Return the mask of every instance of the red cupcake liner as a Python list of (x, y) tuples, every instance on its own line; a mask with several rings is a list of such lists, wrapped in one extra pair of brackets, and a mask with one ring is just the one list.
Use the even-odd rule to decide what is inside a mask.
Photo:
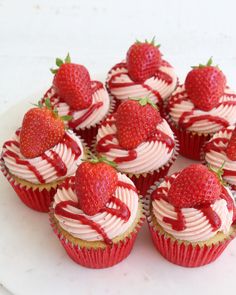
[(212, 134), (200, 134), (187, 131), (177, 127), (168, 116), (165, 113), (165, 117), (169, 124), (172, 130), (175, 134), (179, 142), (179, 153), (183, 156), (190, 159), (200, 161), (201, 157), (202, 149), (205, 144), (212, 136)]
[(236, 228), (234, 231), (229, 237), (221, 242), (209, 246), (205, 245), (203, 246), (188, 244), (178, 241), (166, 236), (164, 233), (161, 233), (152, 226), (149, 221), (149, 227), (151, 234), (153, 242), (156, 248), (164, 258), (173, 263), (181, 266), (188, 267), (197, 267), (205, 265), (210, 263), (214, 261), (219, 257), (230, 242), (235, 238), (236, 234)]
[(94, 137), (96, 136), (98, 131), (99, 125), (94, 125), (96, 126), (93, 126), (89, 128), (82, 129), (76, 130), (76, 129), (74, 130), (76, 134), (82, 138), (84, 140), (88, 147), (91, 147)]
[(75, 245), (64, 236), (59, 231), (53, 217), (53, 209), (50, 214), (50, 222), (53, 230), (59, 239), (62, 245), (70, 258), (75, 262), (85, 267), (97, 269), (106, 268), (110, 267), (124, 260), (130, 253), (132, 249), (138, 233), (144, 221), (144, 218), (141, 218), (138, 223), (133, 232), (127, 237), (123, 240), (111, 246), (108, 245), (104, 248), (90, 248), (82, 247)]
[(41, 212), (49, 212), (49, 208), (57, 189), (53, 187), (49, 190), (36, 188), (25, 186), (19, 183), (10, 175), (5, 166), (2, 160), (1, 161), (1, 170), (16, 193), (17, 195), (24, 204), (30, 208), (36, 211)]
[[(171, 165), (167, 165), (162, 168), (152, 173), (147, 173), (145, 176), (141, 174), (142, 175), (133, 175), (131, 176), (130, 177), (128, 173), (127, 175), (134, 183), (136, 187), (140, 194), (141, 195), (144, 197), (146, 194), (148, 190), (154, 183), (167, 175)], [(175, 160), (173, 160), (172, 164)]]
[(150, 195), (159, 185), (160, 182), (155, 184), (155, 186), (151, 187), (146, 198), (144, 202), (144, 206), (148, 224), (152, 239), (154, 245), (158, 251), (164, 258), (173, 263), (181, 266), (188, 267), (196, 267), (205, 265), (210, 263), (217, 259), (221, 254), (230, 242), (235, 238), (236, 234), (236, 226), (234, 225), (234, 229), (232, 233), (226, 238), (220, 242), (214, 244), (201, 246), (196, 243), (193, 244), (178, 240), (173, 238), (167, 233), (163, 230), (161, 230), (153, 224), (151, 213), (151, 204)]
[(175, 149), (171, 158), (166, 164), (159, 169), (149, 173), (136, 175), (137, 174), (129, 175), (131, 174), (126, 174), (134, 183), (141, 196), (145, 197), (147, 193), (149, 188), (156, 182), (165, 177), (168, 173), (170, 168), (177, 158), (177, 157), (179, 153), (179, 144), (175, 137)]

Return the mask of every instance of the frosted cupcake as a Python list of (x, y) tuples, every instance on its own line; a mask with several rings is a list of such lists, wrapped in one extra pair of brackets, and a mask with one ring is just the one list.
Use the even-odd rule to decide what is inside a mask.
[(204, 151), (204, 155), (203, 159), (211, 168), (216, 169), (222, 169), (223, 175), (223, 179), (232, 186), (232, 189), (236, 190), (236, 133), (235, 126), (230, 126), (223, 129), (215, 134), (210, 141), (205, 144), (203, 151)]
[(118, 108), (117, 113), (111, 116), (104, 121), (98, 131), (96, 145), (96, 150), (100, 155), (104, 156), (108, 159), (117, 163), (117, 169), (131, 178), (135, 184), (141, 195), (145, 195), (147, 188), (158, 179), (165, 176), (168, 172), (169, 168), (176, 158), (177, 154), (177, 144), (175, 141), (173, 133), (168, 124), (160, 115), (158, 111), (150, 100), (144, 98), (139, 100), (128, 100), (122, 103)]
[(83, 163), (79, 166), (75, 177), (71, 178), (66, 184), (59, 188), (55, 196), (51, 212), (51, 224), (61, 243), (70, 257), (77, 263), (90, 268), (103, 268), (112, 266), (118, 263), (127, 257), (131, 251), (143, 219), (142, 208), (137, 191), (132, 181), (126, 176), (116, 172), (114, 168), (98, 159), (93, 159), (92, 161)]
[(220, 68), (211, 65), (211, 61), (210, 59), (206, 66), (200, 65), (189, 72), (185, 81), (185, 84), (178, 86), (176, 90), (169, 99), (166, 111), (167, 115), (167, 119), (172, 129), (175, 133), (179, 141), (180, 147), (180, 154), (186, 157), (196, 160), (200, 160), (200, 156), (202, 147), (212, 136), (213, 134), (226, 127), (236, 123), (236, 93), (226, 86), (226, 80), (224, 74), (218, 69)]
[(182, 171), (166, 177), (164, 180), (152, 187), (149, 198), (151, 197), (150, 211), (148, 217), (149, 228), (152, 236), (153, 242), (157, 249), (165, 258), (171, 262), (182, 266), (193, 267), (204, 265), (214, 261), (223, 251), (236, 234), (235, 216), (236, 210), (233, 195), (229, 188), (223, 186), (214, 172), (210, 171), (207, 167), (200, 164), (193, 164), (186, 168)]
[(162, 110), (163, 101), (167, 99), (175, 89), (177, 85), (177, 77), (173, 68), (168, 62), (162, 59), (162, 56), (159, 50), (159, 45), (156, 47), (154, 39), (149, 43), (146, 41), (142, 43), (138, 41), (132, 45), (129, 49), (125, 60), (117, 64), (109, 71), (107, 79), (107, 87), (111, 95), (115, 98), (117, 107), (122, 101), (130, 98), (143, 97), (147, 97), (154, 103), (158, 105), (161, 112)]
[(18, 129), (12, 139), (5, 142), (3, 146), (1, 158), (1, 169), (15, 191), (24, 204), (33, 209), (38, 211), (47, 212), (54, 195), (59, 184), (63, 183), (66, 178), (74, 174), (84, 155), (83, 148), (80, 138), (71, 131), (64, 129), (64, 123), (57, 115), (47, 108), (33, 108), (25, 114), (21, 129)]
[(59, 59), (55, 60), (59, 68), (51, 71), (55, 74), (52, 87), (47, 91), (44, 97), (50, 99), (52, 105), (57, 108), (59, 115), (63, 116), (70, 115), (71, 119), (68, 123), (69, 128), (73, 130), (85, 140), (89, 146), (97, 132), (98, 126), (103, 119), (112, 111), (114, 103), (110, 99), (108, 94), (103, 84), (98, 81), (91, 81), (89, 73), (85, 67), (81, 65), (71, 63), (69, 55), (68, 55), (64, 62)]

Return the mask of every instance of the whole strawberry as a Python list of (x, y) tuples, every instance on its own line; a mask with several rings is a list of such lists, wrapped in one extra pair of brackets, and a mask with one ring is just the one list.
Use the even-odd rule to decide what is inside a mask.
[(209, 111), (215, 107), (216, 107), (219, 102), (220, 97), (223, 95), (226, 84), (226, 79), (222, 71), (216, 66), (212, 66), (212, 59), (211, 57), (205, 66), (201, 64), (197, 67), (193, 67), (193, 68), (188, 74), (185, 81), (185, 87), (188, 95), (191, 100), (198, 109), (205, 111)]
[(233, 161), (236, 161), (236, 126), (232, 132), (232, 134), (226, 149), (226, 154), (229, 159)]
[(118, 108), (116, 115), (116, 119), (117, 135), (120, 146), (128, 150), (136, 148), (139, 144), (143, 142), (150, 136), (154, 133), (156, 129), (156, 125), (162, 121), (162, 119), (156, 107), (150, 100), (146, 98), (134, 100), (128, 100), (122, 103)]
[(55, 75), (53, 81), (53, 85), (56, 92), (70, 107), (76, 110), (80, 110), (88, 108), (92, 103), (92, 95), (91, 82), (89, 73), (85, 67), (81, 65), (72, 63), (71, 62), (69, 54), (68, 54), (64, 62), (60, 59), (56, 58), (56, 65), (60, 68), (51, 70)]
[(154, 75), (157, 70), (161, 64), (161, 54), (159, 50), (159, 45), (155, 46), (155, 40), (154, 37), (150, 44), (147, 40), (144, 42), (140, 42), (138, 41), (132, 45), (129, 49), (127, 53), (126, 61), (129, 75), (133, 81), (138, 82), (142, 82)]
[(63, 119), (68, 120), (67, 116), (61, 117), (58, 116), (56, 111), (54, 111), (49, 107), (47, 107), (49, 102), (50, 101), (46, 100), (46, 106), (39, 105), (40, 107), (33, 108), (28, 111), (24, 116), (21, 130), (20, 135), (20, 150), (23, 156), (27, 158), (34, 158), (40, 155), (61, 141), (65, 133), (65, 129)]
[(99, 162), (104, 160), (100, 159), (93, 158), (92, 160), (87, 162), (83, 162), (78, 168), (76, 172), (75, 181), (75, 189), (78, 199), (79, 206), (81, 210), (88, 215), (94, 215), (100, 211), (106, 204), (112, 196), (115, 191), (117, 185), (118, 179), (117, 173), (115, 169), (111, 166), (104, 162)]
[(212, 203), (219, 198), (222, 189), (222, 185), (216, 173), (210, 170), (205, 166), (201, 164), (192, 164), (180, 172), (172, 184), (168, 194), (168, 198), (170, 203), (176, 207), (181, 208), (191, 208), (206, 205)]

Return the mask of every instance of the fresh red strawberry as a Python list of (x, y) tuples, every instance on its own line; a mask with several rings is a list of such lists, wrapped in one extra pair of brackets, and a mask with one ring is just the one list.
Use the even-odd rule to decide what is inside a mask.
[(211, 57), (205, 66), (201, 64), (197, 67), (193, 67), (193, 68), (188, 74), (185, 81), (185, 87), (188, 95), (191, 100), (198, 109), (205, 111), (209, 111), (215, 107), (216, 107), (218, 103), (221, 96), (223, 95), (226, 84), (226, 79), (222, 71), (216, 66), (212, 66), (212, 59)]
[(101, 160), (94, 160), (94, 159), (89, 162), (83, 162), (78, 168), (76, 172), (75, 181), (75, 189), (78, 199), (79, 206), (81, 210), (88, 215), (94, 215), (100, 211), (104, 207), (111, 197), (115, 190), (117, 185), (118, 179), (117, 173), (115, 169), (111, 166), (104, 162), (98, 162)]
[(161, 64), (161, 54), (159, 50), (159, 45), (155, 46), (155, 40), (154, 37), (150, 44), (147, 40), (144, 42), (140, 42), (138, 41), (132, 45), (129, 49), (127, 53), (126, 61), (129, 75), (133, 81), (138, 82), (142, 82), (154, 75), (158, 68)]
[(60, 59), (56, 58), (56, 63), (59, 68), (51, 71), (55, 74), (53, 81), (53, 85), (56, 92), (70, 107), (76, 110), (87, 109), (92, 103), (92, 94), (91, 81), (89, 73), (85, 67), (81, 65), (72, 63), (71, 62), (69, 53), (64, 62)]
[(226, 150), (226, 154), (229, 159), (233, 161), (236, 161), (236, 126), (232, 132), (232, 134), (227, 147)]
[(212, 203), (219, 198), (222, 190), (222, 185), (216, 173), (210, 170), (205, 166), (201, 164), (192, 164), (180, 172), (172, 184), (168, 194), (169, 202), (176, 207), (181, 208), (191, 208)]
[(20, 150), (23, 156), (27, 158), (34, 158), (40, 155), (61, 141), (64, 135), (65, 131), (63, 119), (68, 119), (62, 116), (62, 118), (58, 117), (57, 113), (49, 108), (42, 106), (39, 108), (33, 108), (28, 111), (24, 116), (21, 130), (20, 135)]
[(141, 143), (154, 133), (156, 129), (156, 125), (162, 121), (162, 119), (156, 107), (150, 100), (146, 98), (135, 100), (127, 100), (121, 104), (118, 108), (116, 115), (116, 119), (117, 135), (120, 146), (126, 149), (133, 149), (137, 147)]

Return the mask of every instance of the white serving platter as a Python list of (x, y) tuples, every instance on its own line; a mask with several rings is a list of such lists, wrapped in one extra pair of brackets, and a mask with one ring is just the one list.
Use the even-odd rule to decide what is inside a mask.
[[(54, 294), (58, 295), (83, 294), (143, 294), (192, 294), (224, 294), (228, 291), (233, 291), (236, 274), (236, 239), (232, 242), (217, 261), (209, 265), (198, 268), (183, 268), (170, 263), (163, 258), (154, 248), (146, 224), (141, 230), (131, 255), (121, 263), (111, 268), (100, 270), (87, 269), (76, 264), (68, 257), (49, 225), (47, 214), (35, 212), (23, 205), (17, 197), (5, 178), (0, 174), (0, 199), (0, 284), (6, 289), (6, 293), (20, 295), (48, 295)], [(15, 129), (19, 126), (25, 111), (30, 107), (29, 102), (34, 100), (32, 95), (32, 99), (25, 100), (11, 108), (1, 116), (0, 140), (1, 144), (12, 135)], [(193, 162), (180, 156), (169, 172), (171, 173), (178, 170)]]

